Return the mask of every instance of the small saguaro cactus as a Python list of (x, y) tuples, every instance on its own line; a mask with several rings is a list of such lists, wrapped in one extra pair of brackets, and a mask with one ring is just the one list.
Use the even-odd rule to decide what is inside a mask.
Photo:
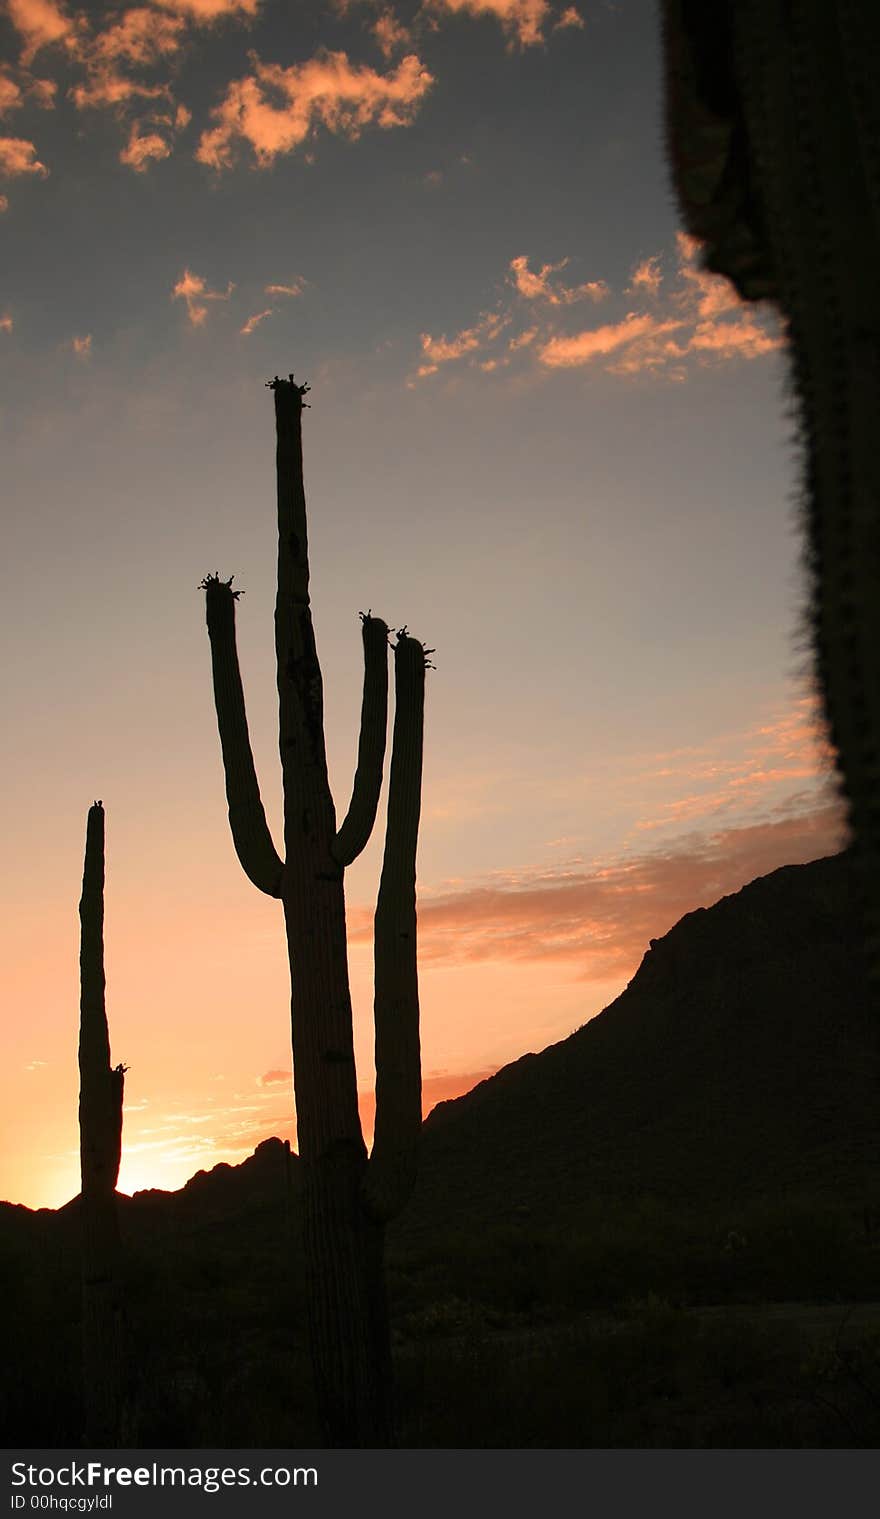
[(80, 1093), (79, 1112), (81, 1173), (82, 1284), (84, 1398), (87, 1443), (97, 1447), (123, 1444), (125, 1429), (125, 1354), (120, 1279), (120, 1241), (116, 1196), (121, 1150), (124, 1065), (112, 1066), (105, 1003), (104, 944), (104, 846), (105, 818), (102, 802), (96, 801), (88, 812), (82, 894), (79, 909), (81, 924), (80, 977), (81, 988), (79, 1048)]
[(421, 1093), (416, 945), (415, 867), (421, 784), (426, 648), (401, 628), (394, 643), (395, 709), (384, 858), (374, 923), (376, 1117), (373, 1150), (368, 1159), (359, 1117), (347, 955), (343, 875), (370, 838), (378, 807), (386, 742), (388, 694), (388, 627), (370, 612), (362, 614), (364, 680), (357, 765), (349, 810), (338, 829), (328, 778), (323, 719), (323, 688), (311, 617), (301, 423), (306, 387), (290, 378), (273, 380), (277, 441), (278, 563), (275, 634), (284, 810), (284, 860), (277, 852), (266, 823), (251, 750), (235, 641), (235, 590), (216, 573), (204, 579), (215, 698), (233, 843), (243, 868), (254, 885), (283, 904), (292, 984), (291, 1018), (298, 1143), (303, 1176), (303, 1215), (310, 1341), (318, 1405), (329, 1445), (380, 1446), (393, 1443), (390, 1343), (383, 1266), (385, 1223), (403, 1207), (413, 1184), (421, 1119)]
[(872, 974), (880, 978), (880, 471), (876, 436), (880, 405), (880, 103), (876, 82), (880, 49), (880, 6), (872, 0), (662, 0), (668, 151), (675, 190), (688, 230), (704, 242), (704, 267), (729, 278), (744, 299), (776, 301), (786, 323), (805, 459), (803, 500), (811, 590), (809, 615), (818, 681), (847, 801)]

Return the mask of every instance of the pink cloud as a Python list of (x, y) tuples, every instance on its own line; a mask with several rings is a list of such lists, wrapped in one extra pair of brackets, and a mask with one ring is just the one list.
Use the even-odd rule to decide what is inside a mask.
[(214, 291), (209, 289), (204, 278), (193, 273), (186, 268), (172, 290), (172, 299), (183, 299), (186, 303), (189, 320), (194, 327), (204, 325), (208, 312), (207, 301), (228, 301), (234, 288), (233, 282), (229, 282), (226, 292)]
[[(651, 938), (666, 933), (684, 914), (714, 901), (784, 864), (802, 863), (840, 850), (844, 841), (839, 807), (835, 805), (763, 822), (680, 838), (670, 846), (590, 868), (498, 875), (487, 883), (436, 894), (422, 892), (419, 903), (419, 958), (424, 967), (498, 960), (577, 962), (582, 979), (601, 981), (634, 971)], [(368, 941), (373, 930), (367, 913), (351, 913), (351, 942)]]
[(550, 8), (546, 0), (427, 0), (431, 9), (476, 17), (492, 16), (496, 19), (511, 42), (517, 42), (522, 47), (538, 45), (544, 41), (543, 29), (550, 16)]
[(292, 1084), (292, 1071), (289, 1069), (272, 1069), (263, 1074), (258, 1080), (258, 1084), (262, 1087), (277, 1086), (287, 1086)]
[(240, 329), (240, 335), (249, 336), (256, 328), (260, 323), (273, 314), (273, 308), (268, 308), (260, 312), (255, 314), (248, 318)]
[(237, 143), (247, 143), (259, 167), (269, 167), (279, 155), (295, 150), (320, 126), (353, 139), (370, 123), (383, 128), (410, 125), (433, 79), (416, 55), (406, 55), (392, 72), (382, 74), (366, 66), (352, 64), (344, 52), (321, 52), (307, 62), (287, 68), (262, 62), (252, 54), (253, 73), (229, 84), (225, 98), (211, 113), (218, 125), (202, 134), (195, 157), (216, 170), (233, 165)]
[(31, 174), (35, 174), (41, 177), (47, 176), (49, 172), (45, 165), (36, 158), (36, 146), (31, 142), (20, 138), (4, 137), (0, 139), (0, 174), (10, 177), (16, 177)]

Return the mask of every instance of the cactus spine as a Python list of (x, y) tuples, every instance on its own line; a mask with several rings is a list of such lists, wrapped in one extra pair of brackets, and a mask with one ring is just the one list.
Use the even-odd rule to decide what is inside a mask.
[(848, 807), (873, 973), (880, 977), (880, 476), (876, 440), (880, 401), (880, 114), (876, 79), (880, 45), (880, 6), (868, 0), (663, 0), (669, 153), (676, 190), (688, 229), (705, 242), (705, 267), (730, 278), (744, 299), (772, 298), (786, 318), (806, 461), (804, 500), (815, 664)]
[(281, 861), (269, 833), (253, 763), (236, 650), (234, 620), (237, 593), (215, 573), (203, 581), (231, 833), (241, 865), (254, 885), (283, 904), (291, 973), (291, 1018), (298, 1143), (301, 1157), (310, 1339), (319, 1409), (330, 1445), (380, 1446), (392, 1443), (391, 1362), (383, 1263), (385, 1223), (402, 1207), (413, 1184), (421, 1108), (416, 957), (415, 861), (420, 802), (426, 650), (402, 628), (394, 646), (396, 704), (384, 859), (375, 923), (375, 1034), (377, 1105), (375, 1141), (369, 1160), (359, 1120), (346, 940), (343, 870), (364, 848), (374, 825), (381, 786), (387, 728), (388, 628), (381, 619), (363, 613), (364, 680), (358, 758), (350, 807), (339, 829), (328, 779), (323, 720), (322, 680), (311, 616), (301, 422), (305, 391), (292, 377), (271, 381), (277, 418), (278, 576), (275, 623), (285, 858)]
[(120, 1273), (120, 1240), (115, 1191), (120, 1167), (124, 1066), (111, 1067), (108, 1027), (106, 1016), (103, 931), (104, 911), (104, 810), (99, 801), (88, 812), (82, 894), (79, 909), (81, 924), (80, 977), (81, 988), (79, 1051), (80, 1091), (79, 1115), (81, 1175), (83, 1357), (86, 1442), (96, 1447), (119, 1445), (124, 1441), (124, 1352)]

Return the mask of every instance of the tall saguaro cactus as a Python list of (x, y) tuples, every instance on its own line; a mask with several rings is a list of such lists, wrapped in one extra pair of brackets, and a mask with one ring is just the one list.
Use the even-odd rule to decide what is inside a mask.
[(392, 1443), (391, 1363), (383, 1264), (385, 1223), (402, 1207), (413, 1184), (421, 1108), (416, 951), (415, 862), (420, 803), (426, 649), (402, 628), (394, 645), (396, 701), (385, 848), (375, 923), (375, 1038), (377, 1107), (374, 1146), (368, 1160), (359, 1118), (346, 942), (343, 871), (363, 849), (373, 829), (381, 786), (387, 728), (388, 628), (381, 619), (363, 613), (364, 680), (358, 759), (350, 806), (338, 829), (325, 752), (322, 680), (311, 617), (301, 423), (305, 392), (291, 377), (272, 381), (277, 437), (278, 567), (275, 632), (284, 808), (284, 860), (278, 855), (266, 822), (253, 763), (235, 642), (234, 616), (237, 593), (215, 573), (203, 582), (231, 832), (240, 863), (254, 885), (283, 904), (292, 982), (292, 1036), (298, 1143), (301, 1157), (310, 1338), (318, 1401), (328, 1444), (377, 1447)]
[(662, 0), (669, 156), (677, 195), (688, 229), (703, 241), (705, 267), (730, 278), (744, 299), (774, 299), (786, 320), (806, 458), (804, 500), (816, 669), (848, 805), (873, 973), (880, 978), (880, 465), (876, 438), (880, 408), (880, 151), (880, 4), (869, 0)]
[(124, 1066), (112, 1068), (106, 1012), (103, 933), (104, 911), (104, 810), (99, 800), (88, 810), (83, 885), (79, 911), (81, 923), (80, 979), (81, 987), (79, 1042), (83, 1349), (84, 1393), (87, 1444), (97, 1446), (122, 1444), (125, 1434), (125, 1374), (120, 1272), (120, 1240), (115, 1191), (120, 1167)]

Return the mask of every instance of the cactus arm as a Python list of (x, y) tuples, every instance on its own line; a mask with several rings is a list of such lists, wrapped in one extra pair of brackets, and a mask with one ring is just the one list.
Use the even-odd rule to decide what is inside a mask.
[(363, 613), (364, 680), (357, 766), (349, 809), (333, 843), (333, 856), (343, 866), (350, 864), (362, 851), (369, 839), (374, 825), (381, 789), (387, 727), (388, 693), (388, 628), (382, 620)]
[(395, 712), (384, 858), (374, 923), (376, 1112), (374, 1145), (361, 1193), (368, 1216), (384, 1222), (401, 1211), (414, 1185), (421, 1120), (421, 1087), (415, 893), (416, 857), (421, 792), (426, 654), (422, 644), (402, 631), (395, 646)]
[(230, 826), (236, 852), (246, 874), (253, 884), (268, 895), (277, 898), (281, 896), (283, 866), (272, 841), (260, 795), (250, 743), (235, 637), (235, 601), (238, 593), (232, 591), (231, 584), (214, 575), (205, 577), (201, 587), (206, 591), (206, 616), (211, 649), (214, 694), (224, 769)]

